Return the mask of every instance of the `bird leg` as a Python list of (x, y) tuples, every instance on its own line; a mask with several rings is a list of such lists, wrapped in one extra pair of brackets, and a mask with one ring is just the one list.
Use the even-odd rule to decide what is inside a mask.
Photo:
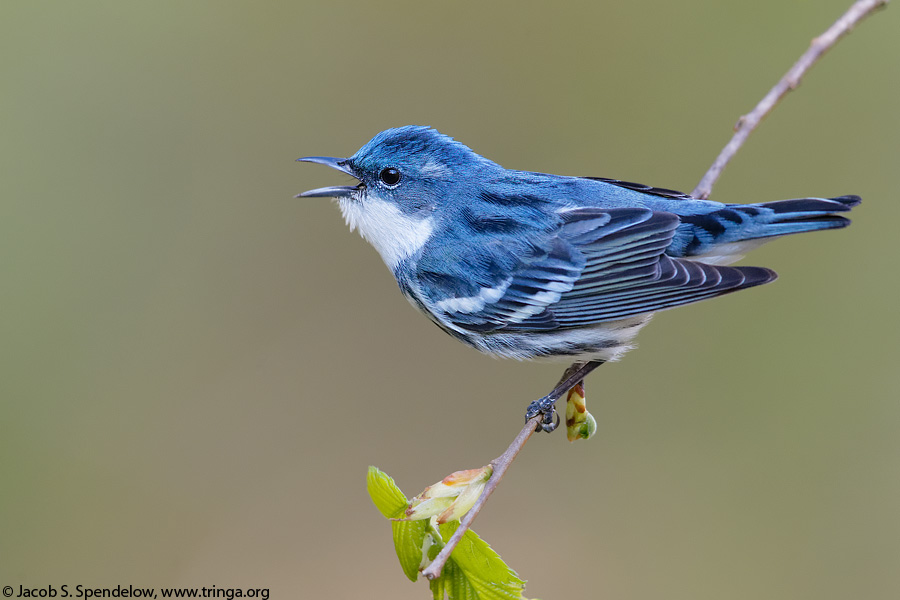
[(550, 393), (538, 400), (531, 403), (526, 412), (526, 421), (538, 415), (543, 415), (541, 426), (542, 431), (550, 432), (556, 429), (559, 424), (559, 417), (553, 418), (556, 412), (555, 404), (559, 398), (577, 385), (582, 384), (584, 378), (592, 371), (604, 363), (605, 361), (574, 362), (564, 373), (560, 380)]

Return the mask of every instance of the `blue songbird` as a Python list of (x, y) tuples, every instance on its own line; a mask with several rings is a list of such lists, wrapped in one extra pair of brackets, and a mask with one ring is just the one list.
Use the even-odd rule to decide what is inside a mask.
[(318, 188), (297, 197), (336, 197), (346, 222), (377, 249), (409, 301), (443, 330), (476, 349), (495, 356), (522, 359), (552, 358), (574, 362), (553, 392), (529, 406), (527, 417), (543, 414), (543, 429), (555, 429), (552, 416), (556, 400), (599, 364), (620, 358), (655, 312), (774, 281), (776, 273), (764, 267), (728, 266), (748, 251), (776, 237), (803, 232), (846, 227), (850, 221), (841, 215), (860, 203), (860, 197), (806, 198), (742, 205), (696, 199), (676, 191), (604, 178), (562, 176), (506, 169), (429, 127), (408, 126), (382, 131), (349, 158), (307, 157), (298, 160), (326, 165), (358, 179), (358, 185)]

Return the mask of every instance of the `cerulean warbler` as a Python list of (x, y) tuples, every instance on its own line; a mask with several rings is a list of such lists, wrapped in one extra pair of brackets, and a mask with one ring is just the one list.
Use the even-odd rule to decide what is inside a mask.
[(676, 191), (605, 178), (573, 177), (509, 170), (473, 152), (470, 148), (428, 127), (408, 126), (382, 131), (349, 158), (307, 157), (298, 160), (326, 165), (359, 179), (358, 185), (326, 187), (304, 192), (299, 197), (336, 197), (345, 220), (378, 250), (408, 300), (447, 333), (485, 353), (519, 359), (552, 358), (576, 362), (553, 392), (530, 407), (528, 416), (544, 413), (544, 429), (554, 428), (550, 418), (556, 399), (601, 363), (622, 357), (652, 313), (773, 281), (777, 273), (764, 267), (726, 266), (760, 244), (786, 234), (846, 227), (850, 221), (840, 215), (860, 203), (860, 197), (807, 198), (743, 205), (696, 199)]

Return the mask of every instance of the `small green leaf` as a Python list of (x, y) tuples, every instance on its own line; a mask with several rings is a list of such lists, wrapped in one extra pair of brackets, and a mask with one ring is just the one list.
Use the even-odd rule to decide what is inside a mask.
[[(434, 599), (443, 600), (445, 592), (448, 600), (522, 600), (525, 583), (515, 572), (506, 565), (495, 551), (475, 533), (469, 529), (464, 535), (459, 545), (455, 548), (442, 572), (441, 576), (430, 583)], [(440, 526), (440, 534), (445, 539), (449, 539), (458, 527), (458, 522), (449, 522)]]
[(367, 476), (367, 490), (377, 509), (387, 518), (400, 518), (404, 516), (408, 504), (408, 500), (394, 482), (392, 478), (376, 467), (370, 465)]
[(416, 581), (418, 576), (423, 556), (423, 545), (425, 541), (425, 533), (428, 521), (393, 521), (392, 528), (395, 550), (404, 573), (412, 581)]
[(468, 584), (462, 572), (451, 558), (447, 562), (442, 570), (441, 576), (431, 581), (430, 586), (434, 600), (444, 600), (448, 598), (452, 600), (464, 600), (477, 598), (475, 591)]
[[(416, 581), (422, 561), (423, 548), (427, 521), (392, 521), (392, 527), (393, 539), (396, 553), (405, 574), (411, 581)], [(408, 505), (408, 501), (403, 493), (396, 485), (392, 478), (374, 466), (370, 466), (367, 475), (367, 490), (373, 502), (385, 518), (394, 519), (404, 517)]]

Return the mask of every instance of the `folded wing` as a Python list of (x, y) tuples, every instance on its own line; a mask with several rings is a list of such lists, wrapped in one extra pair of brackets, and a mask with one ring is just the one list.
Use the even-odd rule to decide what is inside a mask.
[(417, 276), (427, 284), (433, 309), (450, 328), (479, 332), (549, 331), (587, 326), (691, 303), (775, 280), (777, 274), (766, 268), (713, 266), (665, 255), (680, 222), (678, 215), (641, 208), (604, 209), (596, 208), (575, 208), (558, 213), (556, 221), (517, 231), (514, 235), (493, 237), (485, 244), (466, 241), (444, 248), (441, 256), (421, 261)]

